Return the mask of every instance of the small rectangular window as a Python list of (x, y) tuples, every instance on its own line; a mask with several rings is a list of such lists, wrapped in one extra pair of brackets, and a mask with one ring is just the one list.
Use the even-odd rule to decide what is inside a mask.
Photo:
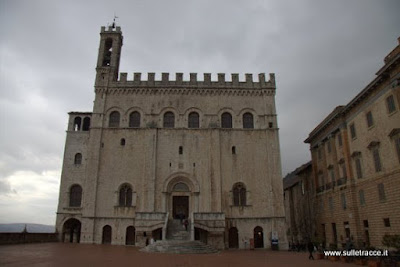
[(330, 168), (329, 171), (331, 179), (332, 184), (334, 187), (335, 180), (335, 176), (334, 169), (332, 168)]
[(341, 165), (342, 173), (342, 177), (340, 178), (347, 178), (347, 172), (345, 163), (342, 163)]
[(363, 220), (363, 224), (365, 228), (368, 228), (369, 226), (368, 220)]
[(341, 196), (342, 208), (345, 210), (347, 208), (346, 197), (344, 193), (342, 193)]
[(360, 190), (359, 193), (359, 197), (360, 205), (363, 206), (365, 205), (365, 199), (364, 190)]
[(395, 137), (395, 145), (398, 158), (400, 164), (400, 137), (399, 135), (396, 139)]
[(334, 243), (337, 243), (337, 234), (336, 223), (332, 223), (332, 231), (334, 239)]
[(183, 147), (181, 146), (179, 146), (179, 153), (180, 155), (183, 154)]
[(354, 139), (356, 138), (356, 131), (354, 123), (350, 125), (350, 128), (351, 138)]
[(361, 160), (359, 157), (355, 159), (355, 163), (356, 169), (357, 178), (359, 178), (359, 179), (363, 177), (361, 164)]
[(342, 145), (342, 137), (341, 133), (339, 133), (337, 139), (338, 137), (338, 144), (340, 148)]
[(382, 169), (382, 167), (380, 157), (379, 150), (376, 146), (372, 151), (373, 155), (373, 157), (375, 169), (376, 172), (380, 172)]
[(366, 115), (367, 125), (368, 128), (373, 126), (374, 124), (372, 113), (370, 110)]
[(379, 200), (382, 201), (386, 200), (384, 185), (385, 184), (382, 183), (378, 184), (378, 190)]
[(325, 181), (323, 173), (319, 173), (318, 177), (319, 175), (319, 186), (324, 186), (325, 185)]
[(327, 142), (327, 147), (328, 153), (331, 153), (331, 143), (329, 139)]
[(391, 225), (390, 224), (390, 220), (391, 219), (387, 218), (382, 219), (384, 220), (384, 226), (386, 227), (390, 227)]
[(387, 107), (388, 109), (388, 113), (391, 113), (395, 111), (396, 109), (395, 103), (393, 95), (390, 95), (390, 96), (386, 98)]

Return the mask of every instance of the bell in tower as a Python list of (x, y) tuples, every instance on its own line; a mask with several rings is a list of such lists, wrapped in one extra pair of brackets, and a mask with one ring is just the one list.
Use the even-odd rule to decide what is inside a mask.
[(112, 50), (112, 39), (107, 39), (105, 43), (105, 48), (103, 62), (102, 66), (110, 66)]

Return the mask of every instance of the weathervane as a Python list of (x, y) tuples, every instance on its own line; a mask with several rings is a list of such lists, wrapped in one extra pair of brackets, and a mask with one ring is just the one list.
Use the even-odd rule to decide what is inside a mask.
[(118, 18), (114, 12), (114, 16), (112, 26), (113, 30), (115, 28), (116, 22), (115, 23), (116, 18)]

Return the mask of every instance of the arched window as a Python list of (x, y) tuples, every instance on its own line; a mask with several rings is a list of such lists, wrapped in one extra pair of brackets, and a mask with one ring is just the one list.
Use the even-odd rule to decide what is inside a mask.
[(114, 111), (110, 113), (109, 120), (109, 127), (119, 127), (120, 123), (120, 113), (118, 111)]
[(69, 206), (72, 207), (80, 207), (81, 205), (82, 193), (82, 189), (80, 185), (72, 185), (70, 189), (70, 197)]
[(131, 187), (127, 184), (125, 184), (120, 188), (119, 193), (119, 206), (122, 206), (127, 207), (132, 206), (132, 191)]
[(254, 124), (253, 115), (250, 113), (248, 112), (243, 114), (243, 128), (248, 129), (250, 129), (254, 128)]
[(246, 189), (243, 183), (236, 183), (233, 187), (233, 202), (234, 206), (246, 206)]
[(174, 113), (170, 112), (166, 112), (164, 115), (163, 122), (163, 127), (166, 128), (174, 128), (174, 122), (175, 118)]
[(140, 123), (141, 117), (140, 113), (136, 111), (135, 111), (131, 113), (129, 117), (129, 127), (135, 128), (139, 128), (140, 127)]
[(221, 127), (224, 128), (232, 128), (232, 115), (230, 113), (226, 112), (221, 115)]
[(196, 112), (192, 112), (189, 114), (188, 123), (188, 128), (199, 128), (199, 114)]
[(83, 121), (83, 125), (82, 130), (85, 131), (89, 131), (90, 125), (90, 119), (89, 117), (85, 117)]
[(81, 117), (75, 117), (74, 122), (73, 130), (76, 131), (80, 131), (81, 129), (81, 124), (82, 120)]
[(81, 153), (77, 153), (76, 155), (75, 153), (74, 164), (76, 165), (80, 165), (82, 162), (82, 155)]

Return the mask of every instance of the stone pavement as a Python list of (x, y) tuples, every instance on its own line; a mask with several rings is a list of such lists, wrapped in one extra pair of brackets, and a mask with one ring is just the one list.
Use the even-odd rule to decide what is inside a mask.
[(140, 252), (138, 247), (124, 246), (98, 245), (90, 245), (63, 243), (45, 243), (41, 244), (4, 245), (0, 246), (0, 266), (71, 266), (75, 267), (82, 266), (143, 266), (148, 267), (155, 266), (188, 267), (198, 267), (221, 266), (235, 267), (284, 266), (294, 266), (298, 267), (307, 266), (325, 266), (329, 267), (340, 266), (354, 266), (356, 265), (337, 262), (331, 262), (327, 260), (308, 260), (308, 255), (304, 252), (299, 253), (295, 252), (279, 251), (256, 250), (252, 251), (234, 250), (223, 251), (217, 254), (195, 255), (189, 254), (185, 255), (150, 253)]

